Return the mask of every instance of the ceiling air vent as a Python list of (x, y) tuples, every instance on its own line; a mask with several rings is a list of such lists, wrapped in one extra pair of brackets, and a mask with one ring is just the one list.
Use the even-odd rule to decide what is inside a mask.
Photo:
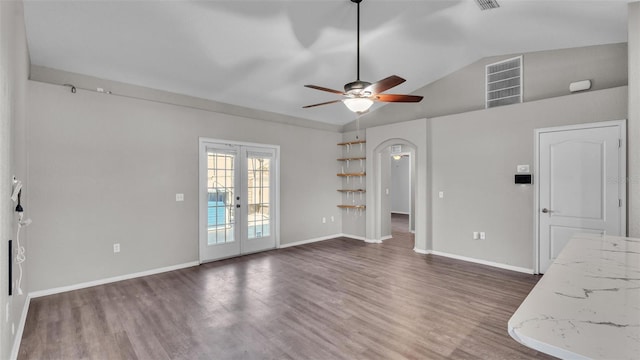
[(486, 10), (495, 9), (500, 7), (496, 0), (475, 0), (476, 2), (483, 11)]
[(522, 56), (520, 56), (499, 62), (487, 65), (486, 68), (486, 108), (514, 104), (522, 102)]

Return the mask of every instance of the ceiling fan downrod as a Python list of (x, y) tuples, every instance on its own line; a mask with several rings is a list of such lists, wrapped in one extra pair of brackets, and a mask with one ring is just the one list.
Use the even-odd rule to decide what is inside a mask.
[(348, 83), (344, 86), (345, 92), (354, 95), (363, 95), (368, 96), (372, 94), (361, 94), (362, 91), (372, 83), (361, 81), (360, 78), (360, 3), (364, 0), (349, 0), (352, 2), (357, 4), (357, 74), (356, 81)]
[(360, 79), (360, 4), (363, 0), (351, 0), (352, 2), (357, 4), (357, 81), (361, 80)]

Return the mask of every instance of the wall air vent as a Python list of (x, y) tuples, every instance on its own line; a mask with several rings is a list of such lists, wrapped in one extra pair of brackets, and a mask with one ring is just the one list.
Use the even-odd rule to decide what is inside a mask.
[(514, 104), (522, 102), (522, 56), (521, 56), (490, 64), (486, 66), (486, 108)]
[(483, 11), (486, 10), (495, 9), (500, 7), (496, 0), (475, 0), (476, 2)]

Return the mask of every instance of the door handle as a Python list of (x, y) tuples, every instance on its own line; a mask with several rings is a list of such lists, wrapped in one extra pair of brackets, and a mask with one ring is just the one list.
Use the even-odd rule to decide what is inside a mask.
[(552, 211), (546, 208), (543, 208), (541, 211), (546, 214), (547, 213), (551, 213)]
[(242, 205), (238, 204), (237, 203), (236, 208), (240, 208), (241, 206)]

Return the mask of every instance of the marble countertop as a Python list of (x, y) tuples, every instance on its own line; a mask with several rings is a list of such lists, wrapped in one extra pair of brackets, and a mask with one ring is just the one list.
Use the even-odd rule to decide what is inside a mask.
[(558, 357), (568, 359), (640, 359), (640, 239), (580, 234), (571, 240), (510, 319), (508, 323), (509, 334), (517, 341), (536, 350)]

